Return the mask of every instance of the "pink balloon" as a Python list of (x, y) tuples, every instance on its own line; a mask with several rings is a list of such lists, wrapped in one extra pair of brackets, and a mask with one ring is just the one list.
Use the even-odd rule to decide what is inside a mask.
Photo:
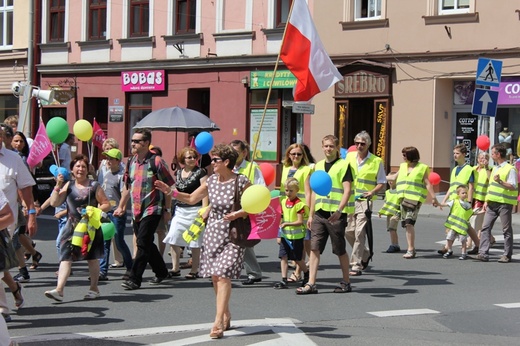
[(431, 172), (429, 176), (429, 180), (432, 185), (437, 185), (441, 182), (441, 178), (439, 174), (435, 172)]
[(275, 171), (274, 166), (268, 163), (261, 163), (259, 166), (260, 170), (262, 173), (265, 183), (267, 186), (271, 184), (274, 181), (275, 177)]
[(482, 135), (478, 137), (476, 141), (477, 146), (480, 150), (485, 151), (489, 149), (490, 145), (490, 140), (488, 136), (486, 135)]

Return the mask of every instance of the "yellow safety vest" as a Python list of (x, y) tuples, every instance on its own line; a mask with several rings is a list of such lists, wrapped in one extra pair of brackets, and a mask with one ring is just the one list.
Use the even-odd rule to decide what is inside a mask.
[[(494, 181), (495, 180), (490, 179), (490, 181), (487, 192), (485, 200), (486, 201), (496, 202), (504, 204), (517, 205), (518, 191), (517, 189), (513, 190), (509, 190), (505, 188), (501, 185)], [(493, 176), (497, 174), (499, 175), (501, 180), (506, 181), (510, 171), (515, 170), (516, 175), (516, 168), (509, 164), (505, 164), (505, 165), (497, 169), (496, 166), (491, 174)]]
[(405, 198), (423, 203), (426, 198), (427, 192), (426, 187), (424, 181), (424, 177), (427, 170), (428, 166), (419, 162), (408, 175), (408, 164), (409, 163), (405, 162), (400, 165), (400, 167), (396, 183), (396, 188), (397, 192), (401, 198)]
[[(303, 217), (306, 218), (308, 207), (301, 200), (295, 204), (290, 208), (286, 207), (287, 197), (283, 197), (280, 201), (282, 207), (283, 217), (283, 222), (293, 222), (297, 221), (298, 217), (297, 218), (298, 212), (304, 209), (304, 213)], [(304, 224), (299, 226), (287, 226), (282, 229), (282, 236), (287, 239), (291, 240), (296, 239), (301, 239), (305, 237), (306, 233), (306, 228)]]
[[(317, 196), (315, 203), (315, 210), (321, 210), (330, 212), (334, 212), (338, 209), (344, 192), (342, 180), (346, 173), (349, 167), (349, 163), (345, 160), (339, 158), (331, 167), (328, 173), (332, 181), (332, 189), (328, 196)], [(354, 212), (354, 195), (352, 192), (346, 206), (340, 212), (347, 214)], [(315, 171), (321, 170), (325, 172), (325, 159), (316, 164)], [(354, 180), (355, 178), (355, 171), (351, 169)]]
[(385, 203), (382, 207), (378, 213), (382, 215), (393, 216), (400, 212), (400, 197), (396, 190), (387, 190), (385, 193)]
[[(299, 184), (299, 190), (297, 196), (302, 202), (307, 203), (305, 196), (305, 181), (312, 173), (312, 168), (308, 166), (300, 166), (296, 171), (293, 177), (298, 180)], [(283, 166), (281, 178), (281, 184), (280, 191), (283, 196), (284, 190), (284, 184), (288, 177), (289, 172), (291, 167), (289, 166)]]
[[(255, 178), (255, 173), (258, 166), (257, 164), (253, 162), (245, 161), (246, 163), (246, 165), (238, 170), (240, 172), (239, 173), (244, 175), (249, 179), (252, 184), (254, 184)], [(250, 168), (251, 164), (253, 166)]]
[(450, 210), (450, 213), (445, 223), (445, 227), (454, 231), (462, 235), (467, 235), (467, 231), (469, 226), (469, 220), (473, 213), (473, 211), (471, 208), (467, 209), (463, 208), (460, 202), (460, 199), (455, 199), (453, 204)]
[(356, 174), (356, 178), (354, 182), (354, 196), (359, 196), (366, 192), (373, 190), (377, 184), (377, 175), (379, 171), (381, 160), (380, 158), (372, 154), (370, 156), (363, 165), (359, 171), (358, 169), (357, 156), (357, 152), (349, 152), (346, 158), (350, 165), (354, 170)]
[(480, 171), (477, 171), (478, 166), (477, 165), (474, 169), (476, 180), (475, 187), (474, 191), (473, 198), (482, 201), (484, 201), (486, 196), (489, 183), (488, 171), (488, 167), (480, 169)]
[(463, 185), (468, 185), (471, 176), (474, 171), (473, 167), (468, 164), (465, 164), (460, 171), (458, 175), (455, 174), (457, 167), (454, 168), (451, 173), (450, 183), (450, 187), (448, 191), (449, 199), (456, 199), (457, 195), (456, 190), (458, 186)]

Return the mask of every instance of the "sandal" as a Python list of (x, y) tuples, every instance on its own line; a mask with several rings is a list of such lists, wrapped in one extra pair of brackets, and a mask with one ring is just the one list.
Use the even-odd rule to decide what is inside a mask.
[(12, 292), (13, 296), (15, 300), (15, 306), (19, 309), (23, 307), (24, 305), (24, 298), (22, 294), (22, 287), (21, 283), (17, 282), (16, 281), (17, 288), (16, 290)]
[(179, 269), (191, 269), (192, 267), (192, 260), (190, 259), (187, 261), (189, 262), (181, 263), (179, 267), (181, 268)]
[(273, 288), (278, 289), (288, 289), (287, 281), (286, 280), (282, 280), (282, 281), (275, 283), (275, 286), (274, 284)]
[(360, 270), (353, 270), (349, 272), (349, 276), (360, 276), (362, 275), (362, 271)]
[(296, 294), (299, 295), (317, 294), (318, 292), (317, 288), (315, 284), (311, 284), (307, 283), (305, 286), (297, 288), (296, 290)]
[(198, 272), (192, 273), (194, 272), (192, 272), (188, 273), (185, 277), (185, 279), (192, 280), (194, 280), (198, 278)]
[(336, 293), (347, 293), (352, 291), (352, 289), (351, 284), (344, 281), (341, 281), (339, 285), (340, 286), (335, 287), (333, 292)]
[(403, 256), (403, 258), (407, 259), (411, 259), (416, 257), (416, 251), (414, 250), (410, 251), (408, 250)]
[(33, 270), (37, 269), (42, 258), (42, 254), (41, 253), (37, 251), (35, 255), (32, 256), (32, 265), (28, 268)]
[(300, 276), (295, 273), (297, 272), (293, 272), (289, 278), (286, 280), (291, 283), (296, 283), (300, 281), (301, 279), (301, 277)]
[(168, 273), (168, 277), (170, 278), (177, 277), (181, 276), (181, 271), (179, 270), (177, 271), (169, 271)]
[(100, 297), (100, 292), (96, 292), (96, 291), (89, 290), (85, 296), (84, 297), (85, 300), (92, 300), (96, 299)]

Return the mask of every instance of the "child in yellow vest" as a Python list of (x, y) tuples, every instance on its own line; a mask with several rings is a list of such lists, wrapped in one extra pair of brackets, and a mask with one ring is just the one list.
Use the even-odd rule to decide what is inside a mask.
[(467, 259), (467, 254), (466, 247), (468, 235), (467, 231), (469, 227), (469, 220), (473, 213), (472, 205), (468, 201), (468, 185), (459, 185), (456, 190), (457, 198), (449, 201), (445, 204), (441, 205), (443, 207), (450, 207), (450, 213), (445, 224), (446, 230), (446, 246), (443, 254), (443, 250), (439, 250), (438, 253), (443, 255), (443, 258), (450, 258), (453, 254), (452, 247), (455, 239), (459, 238), (461, 245), (461, 255), (458, 260), (463, 260)]
[(293, 178), (289, 178), (284, 182), (286, 196), (280, 199), (283, 214), (280, 226), (280, 232), (276, 242), (279, 244), (279, 257), (281, 260), (281, 267), (282, 281), (278, 282), (274, 285), (274, 289), (284, 289), (288, 288), (287, 274), (288, 272), (288, 260), (294, 260), (300, 267), (304, 273), (303, 285), (307, 282), (309, 277), (308, 269), (303, 259), (304, 241), (306, 230), (304, 223), (308, 213), (308, 208), (297, 196), (299, 189), (299, 183), (297, 179)]
[(393, 253), (400, 252), (400, 248), (398, 240), (397, 229), (398, 224), (400, 220), (400, 203), (398, 194), (396, 192), (396, 183), (397, 173), (390, 173), (386, 178), (390, 188), (385, 193), (385, 203), (379, 211), (379, 218), (383, 215), (387, 215), (387, 230), (390, 236), (391, 244), (386, 251), (388, 253)]

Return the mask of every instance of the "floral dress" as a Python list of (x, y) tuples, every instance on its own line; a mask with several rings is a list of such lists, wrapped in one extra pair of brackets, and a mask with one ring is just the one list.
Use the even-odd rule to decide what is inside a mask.
[[(217, 173), (208, 178), (207, 182), (209, 202), (211, 206), (211, 211), (207, 223), (203, 241), (203, 248), (201, 254), (201, 260), (200, 273), (203, 277), (214, 276), (233, 279), (239, 279), (243, 265), (244, 249), (234, 244), (229, 241), (229, 222), (222, 220), (224, 216), (232, 211), (234, 202), (235, 186), (235, 180), (233, 179), (226, 182), (219, 182)], [(248, 178), (242, 175), (238, 175), (239, 196), (241, 196), (245, 186), (250, 183)]]

